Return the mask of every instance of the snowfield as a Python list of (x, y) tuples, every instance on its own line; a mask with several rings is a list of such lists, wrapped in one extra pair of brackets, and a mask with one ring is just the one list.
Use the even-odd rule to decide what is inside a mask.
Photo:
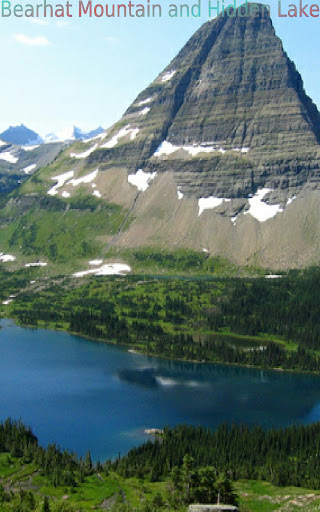
[(264, 222), (275, 216), (278, 212), (279, 213), (283, 212), (283, 208), (280, 207), (280, 205), (270, 205), (264, 202), (263, 199), (268, 193), (272, 191), (272, 189), (266, 188), (262, 188), (257, 191), (255, 195), (251, 198), (249, 198), (249, 202), (250, 208), (244, 212), (244, 215), (250, 214), (252, 216), (260, 222)]
[(69, 171), (65, 173), (51, 178), (52, 180), (57, 181), (57, 184), (52, 187), (47, 193), (47, 195), (56, 196), (54, 195), (58, 194), (58, 189), (62, 187), (67, 181), (73, 177), (74, 173), (74, 171)]
[(213, 209), (221, 205), (224, 201), (229, 202), (232, 200), (230, 199), (222, 198), (218, 198), (211, 196), (207, 198), (201, 198), (198, 200), (198, 204), (199, 210), (198, 217), (202, 214), (204, 210), (209, 209)]
[(100, 147), (104, 149), (110, 149), (114, 147), (118, 144), (120, 138), (122, 138), (128, 135), (130, 135), (130, 140), (134, 140), (139, 132), (139, 128), (130, 128), (131, 124), (128, 124), (128, 125), (121, 129), (120, 129), (118, 133), (112, 137), (109, 141), (102, 145)]
[(126, 275), (127, 272), (131, 272), (132, 268), (125, 264), (113, 263), (115, 264), (105, 264), (98, 268), (92, 269), (85, 271), (78, 272), (73, 274), (74, 277), (81, 277), (92, 274), (93, 275), (99, 276), (110, 275)]
[(82, 153), (70, 153), (70, 156), (71, 158), (82, 159), (86, 158), (97, 149), (98, 145), (99, 144), (95, 144), (95, 145), (86, 151)]
[(157, 173), (156, 172), (152, 173), (147, 173), (145, 172), (141, 169), (139, 169), (136, 174), (134, 174), (128, 175), (128, 182), (134, 186), (138, 188), (138, 190), (142, 192), (146, 191), (151, 181), (155, 178)]

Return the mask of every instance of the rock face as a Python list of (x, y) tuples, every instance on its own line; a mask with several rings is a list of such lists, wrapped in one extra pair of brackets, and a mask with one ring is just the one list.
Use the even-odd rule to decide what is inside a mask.
[[(262, 5), (258, 17), (220, 17), (203, 25), (167, 67), (148, 88), (143, 91), (112, 130), (111, 135), (116, 134), (124, 127), (139, 130), (135, 138), (130, 138), (130, 134), (120, 139), (116, 145), (93, 153), (92, 160), (126, 166), (131, 173), (140, 168), (147, 172), (162, 172), (172, 170), (181, 192), (188, 196), (201, 197), (245, 198), (263, 187), (273, 189), (271, 201), (283, 204), (306, 184), (312, 189), (318, 182), (320, 155), (320, 117), (316, 107), (304, 91), (301, 77), (283, 49), (281, 41), (275, 34), (272, 22)], [(163, 147), (157, 156), (156, 150), (162, 143)]]

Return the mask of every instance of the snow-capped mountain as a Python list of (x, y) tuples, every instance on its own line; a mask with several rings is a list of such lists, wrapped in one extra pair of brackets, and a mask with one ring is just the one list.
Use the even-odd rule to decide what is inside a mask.
[(90, 138), (94, 137), (104, 132), (104, 130), (101, 126), (91, 131), (86, 132), (75, 126), (68, 126), (55, 133), (51, 133), (47, 134), (44, 138), (44, 143), (59, 142), (64, 142), (80, 140), (86, 140)]

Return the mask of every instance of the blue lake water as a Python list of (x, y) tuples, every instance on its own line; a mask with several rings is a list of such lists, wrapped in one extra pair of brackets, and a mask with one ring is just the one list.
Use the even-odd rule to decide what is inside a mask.
[(263, 371), (229, 366), (173, 362), (130, 353), (121, 348), (80, 338), (66, 333), (17, 327), (11, 320), (2, 320), (0, 334), (0, 420), (8, 417), (19, 418), (32, 427), (42, 444), (55, 443), (83, 455), (89, 448), (94, 459), (105, 459), (124, 453), (133, 446), (139, 444), (147, 438), (144, 429), (184, 423), (214, 427), (223, 422), (259, 423), (266, 427), (284, 425), (299, 422), (307, 423), (320, 420), (320, 378), (315, 376)]

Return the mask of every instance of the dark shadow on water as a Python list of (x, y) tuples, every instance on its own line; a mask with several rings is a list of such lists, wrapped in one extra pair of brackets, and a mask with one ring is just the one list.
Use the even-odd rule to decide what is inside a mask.
[(155, 375), (155, 369), (151, 368), (137, 369), (124, 368), (117, 371), (117, 375), (120, 380), (133, 384), (149, 388), (157, 388), (158, 384)]

